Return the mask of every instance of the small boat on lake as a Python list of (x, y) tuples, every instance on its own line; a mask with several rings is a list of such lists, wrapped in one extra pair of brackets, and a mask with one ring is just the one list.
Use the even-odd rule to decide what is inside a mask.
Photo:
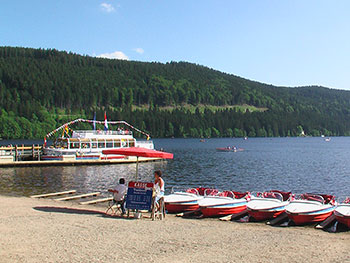
[(248, 202), (249, 194), (248, 192), (244, 193), (229, 191), (225, 191), (220, 193), (216, 196), (205, 196), (203, 199), (199, 200), (199, 206), (204, 217), (215, 217), (229, 215), (233, 214), (237, 214), (245, 210)]
[(284, 192), (276, 190), (272, 190), (267, 192), (259, 193), (255, 196), (252, 196), (251, 200), (248, 202), (247, 207), (248, 213), (250, 217), (257, 221), (261, 221), (270, 219), (275, 218), (281, 214), (286, 210), (286, 207), (289, 203), (291, 196), (291, 192)]
[(348, 197), (340, 204), (335, 208), (334, 213), (335, 216), (337, 221), (344, 225), (346, 225), (349, 229), (350, 227), (350, 197)]
[(229, 146), (225, 147), (222, 147), (216, 148), (216, 151), (221, 152), (235, 152), (244, 151), (244, 149), (236, 147), (236, 146)]
[(299, 196), (294, 200), (290, 202), (286, 209), (286, 212), (289, 218), (297, 225), (309, 224), (312, 223), (321, 222), (328, 218), (333, 212), (335, 208), (335, 197), (331, 195), (319, 194), (311, 194), (307, 193)]

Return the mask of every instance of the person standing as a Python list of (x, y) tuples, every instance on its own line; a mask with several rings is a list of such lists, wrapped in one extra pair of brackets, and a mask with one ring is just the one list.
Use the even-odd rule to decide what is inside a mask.
[(163, 179), (162, 176), (162, 172), (160, 170), (156, 170), (154, 173), (155, 180), (154, 184), (155, 182), (155, 201), (158, 207), (158, 202), (160, 198), (164, 197), (165, 188), (165, 184)]

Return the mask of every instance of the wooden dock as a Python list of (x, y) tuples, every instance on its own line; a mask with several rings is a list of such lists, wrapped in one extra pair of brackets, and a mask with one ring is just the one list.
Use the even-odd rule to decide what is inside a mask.
[[(12, 157), (14, 161), (18, 161), (21, 159), (26, 159), (30, 158), (33, 160), (40, 160), (40, 156), (42, 155), (42, 146), (38, 145), (25, 146), (24, 144), (20, 145), (16, 145), (12, 146), (13, 145), (5, 146), (0, 146), (0, 164), (2, 163), (1, 161), (1, 157), (3, 156), (7, 157)], [(4, 159), (8, 160), (8, 158)]]
[[(46, 198), (57, 201), (71, 201), (86, 198), (94, 198), (101, 195), (101, 192), (94, 192), (82, 194), (74, 195), (77, 191), (75, 190), (66, 190), (68, 191), (63, 191), (59, 192), (49, 193), (35, 195), (29, 196), (32, 198)], [(79, 204), (84, 205), (88, 205), (101, 203), (110, 201), (114, 200), (112, 196), (108, 197), (106, 197), (102, 198), (79, 202)], [(64, 197), (56, 198), (55, 200), (55, 197), (61, 196), (65, 195)]]
[[(0, 161), (0, 168), (5, 167), (23, 167), (46, 166), (70, 166), (93, 165), (107, 165), (120, 164), (135, 163), (137, 162), (137, 158), (133, 156), (129, 156), (129, 157), (121, 159), (113, 159), (107, 160), (103, 159), (91, 160), (90, 159), (86, 160), (48, 160), (42, 161), (44, 160), (24, 161), (16, 161), (10, 160), (2, 162)], [(151, 162), (164, 160), (160, 158), (155, 158), (139, 157), (138, 162)]]
[(81, 202), (78, 204), (85, 205), (95, 204), (99, 203), (111, 201), (113, 200), (113, 197), (107, 197), (105, 198), (95, 199), (93, 200)]
[(66, 201), (71, 200), (84, 198), (89, 197), (93, 197), (98, 196), (102, 193), (98, 192), (93, 192), (91, 193), (83, 194), (72, 196), (64, 197), (56, 199), (53, 200), (58, 201)]
[(76, 190), (67, 190), (69, 191), (65, 191), (52, 193), (42, 194), (29, 196), (32, 198), (44, 198), (58, 196), (63, 195), (76, 193)]

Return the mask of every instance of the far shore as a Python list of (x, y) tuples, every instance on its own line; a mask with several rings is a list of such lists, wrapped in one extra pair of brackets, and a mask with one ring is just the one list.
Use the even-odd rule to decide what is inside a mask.
[(262, 223), (247, 223), (223, 222), (216, 219), (184, 219), (169, 215), (162, 221), (145, 218), (139, 219), (130, 219), (106, 216), (104, 206), (85, 206), (74, 203), (24, 197), (0, 196), (0, 262), (316, 262), (350, 262), (350, 231), (339, 233), (329, 233), (309, 227), (272, 227)]

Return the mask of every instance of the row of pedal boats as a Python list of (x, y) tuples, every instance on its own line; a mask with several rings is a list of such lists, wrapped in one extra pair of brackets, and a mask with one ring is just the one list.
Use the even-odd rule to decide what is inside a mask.
[(166, 210), (170, 213), (178, 213), (196, 211), (200, 211), (204, 217), (219, 217), (238, 214), (246, 211), (253, 220), (258, 221), (270, 220), (276, 218), (280, 215), (285, 212), (288, 216), (296, 225), (300, 225), (321, 222), (334, 214), (338, 222), (343, 224), (350, 228), (350, 198), (346, 198), (343, 202), (338, 204), (333, 195), (307, 193), (299, 195), (295, 195), (290, 192), (285, 192), (276, 190), (254, 193), (247, 192), (225, 191), (220, 192), (216, 189), (198, 187), (200, 188), (192, 188), (185, 191), (175, 192), (165, 196), (164, 198)]

